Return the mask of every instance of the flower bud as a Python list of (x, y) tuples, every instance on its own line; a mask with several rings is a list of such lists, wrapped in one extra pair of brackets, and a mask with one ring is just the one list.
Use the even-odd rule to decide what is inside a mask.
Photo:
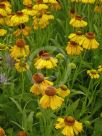
[(69, 63), (69, 67), (72, 69), (76, 69), (76, 64), (74, 63)]
[(17, 136), (27, 136), (27, 133), (24, 131), (19, 131), (17, 134)]
[(64, 57), (65, 56), (61, 53), (58, 53), (56, 56), (57, 59), (63, 59)]
[(42, 118), (42, 112), (38, 112), (36, 113), (36, 117), (38, 120), (41, 116)]

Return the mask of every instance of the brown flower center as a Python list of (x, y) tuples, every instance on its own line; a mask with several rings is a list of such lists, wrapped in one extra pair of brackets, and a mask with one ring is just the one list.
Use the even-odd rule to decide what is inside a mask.
[(26, 5), (26, 8), (31, 10), (32, 9), (32, 5)]
[(43, 0), (36, 0), (36, 3), (39, 4), (43, 3)]
[(2, 14), (0, 14), (0, 18), (3, 18)]
[(19, 29), (24, 29), (25, 28), (25, 24), (21, 24), (19, 25), (18, 26)]
[(56, 93), (56, 88), (51, 86), (50, 86), (46, 88), (45, 93), (46, 95), (50, 96), (54, 96)]
[(39, 83), (38, 84), (44, 81), (44, 77), (43, 74), (39, 73), (37, 73), (32, 76), (32, 77), (35, 83)]
[(47, 53), (43, 53), (41, 56), (43, 59), (48, 60), (50, 59), (50, 55)]
[(60, 89), (61, 88), (64, 92), (65, 91), (67, 90), (67, 86), (65, 85), (61, 85)]
[(59, 3), (60, 3), (60, 0), (55, 0)]
[(10, 13), (7, 15), (11, 16), (15, 15), (15, 13)]
[(50, 56), (48, 52), (44, 50), (42, 50), (39, 52), (39, 56), (46, 60), (50, 59)]
[(21, 62), (20, 65), (20, 66), (25, 68), (26, 67), (26, 63), (25, 62)]
[(84, 34), (80, 31), (78, 31), (77, 30), (76, 35), (80, 35), (79, 36)]
[(16, 15), (19, 16), (23, 16), (24, 15), (23, 12), (19, 11), (17, 11)]
[(1, 127), (0, 130), (0, 136), (5, 136), (5, 132)]
[(96, 75), (97, 73), (95, 71), (91, 71), (91, 73), (92, 75)]
[(77, 20), (81, 20), (83, 18), (80, 16), (75, 16), (76, 21)]
[(21, 48), (24, 48), (25, 44), (25, 41), (22, 39), (20, 39), (16, 41), (16, 45)]
[(70, 14), (75, 14), (75, 9), (71, 9), (70, 12)]
[[(37, 15), (40, 19), (44, 13), (46, 13), (47, 10), (45, 9), (41, 9), (40, 8), (39, 13), (39, 14)], [(48, 13), (47, 12), (47, 14), (48, 14)]]
[(100, 2), (99, 4), (98, 2), (96, 6), (100, 6)]
[(39, 52), (39, 56), (40, 56), (44, 53), (48, 53), (46, 52), (48, 51), (42, 50)]
[(75, 120), (72, 116), (68, 116), (64, 118), (64, 120), (65, 124), (69, 126), (73, 126), (75, 122)]
[(5, 9), (5, 4), (0, 4), (0, 8)]
[(86, 32), (86, 37), (89, 39), (94, 39), (95, 38), (95, 34), (92, 32), (88, 32), (87, 34)]
[(27, 133), (23, 131), (19, 131), (17, 135), (18, 136), (27, 136)]
[(76, 42), (72, 41), (70, 41), (70, 44), (73, 46), (77, 46), (78, 44)]

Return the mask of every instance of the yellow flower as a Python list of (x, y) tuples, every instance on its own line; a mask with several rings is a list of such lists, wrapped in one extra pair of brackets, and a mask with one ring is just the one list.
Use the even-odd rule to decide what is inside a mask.
[(83, 48), (77, 43), (73, 41), (69, 41), (71, 42), (68, 42), (66, 49), (68, 55), (80, 55), (83, 50)]
[(101, 13), (102, 11), (102, 5), (99, 3), (95, 6), (94, 11), (94, 12), (99, 13)]
[(11, 17), (15, 15), (12, 13), (11, 14), (7, 14), (9, 15), (5, 17), (5, 24), (8, 26), (12, 26), (10, 27), (14, 26), (13, 22), (11, 21)]
[(57, 94), (62, 97), (65, 97), (69, 95), (70, 94), (70, 90), (68, 89), (66, 85), (61, 85), (57, 90)]
[(8, 46), (4, 44), (0, 43), (0, 51), (5, 50), (9, 49), (8, 48)]
[(102, 65), (99, 65), (97, 68), (98, 72), (102, 72)]
[(56, 3), (51, 4), (51, 7), (56, 10), (56, 11), (61, 9), (61, 5), (59, 1), (57, 2), (56, 0)]
[(35, 85), (31, 86), (30, 91), (31, 92), (35, 95), (40, 95), (41, 93), (41, 89), (42, 89), (40, 85), (38, 84), (33, 84)]
[(3, 128), (0, 128), (0, 136), (6, 136), (5, 132)]
[(29, 46), (24, 43), (26, 42), (22, 39), (20, 39), (16, 41), (16, 46), (15, 44), (12, 48), (11, 46), (10, 53), (11, 57), (15, 59), (24, 58), (22, 57), (27, 57), (29, 54), (30, 53)]
[(43, 27), (44, 29), (47, 25), (48, 27), (49, 21), (54, 19), (54, 16), (52, 15), (43, 14), (42, 16), (38, 17), (35, 16), (34, 18), (34, 22), (33, 25), (34, 23), (34, 28), (35, 30), (39, 28), (39, 27), (43, 29)]
[(23, 0), (23, 4), (26, 5), (32, 5), (32, 0)]
[(5, 11), (6, 8), (4, 4), (0, 4), (0, 14), (3, 16), (7, 16), (6, 9)]
[(56, 88), (55, 88), (51, 86), (50, 86), (46, 88), (45, 93), (41, 98), (39, 103), (42, 108), (51, 108), (52, 110), (59, 109), (57, 108), (61, 107), (62, 103), (63, 103), (64, 99), (56, 95)]
[(5, 0), (0, 0), (0, 3), (5, 5), (6, 7), (11, 8), (12, 7), (9, 1)]
[(57, 0), (43, 0), (43, 3), (48, 3), (52, 4), (57, 2)]
[(34, 24), (34, 28), (36, 31), (39, 27), (39, 18), (35, 16), (33, 19), (34, 19), (33, 26)]
[(76, 16), (72, 18), (71, 17), (70, 24), (71, 25), (76, 28), (83, 27), (87, 26), (87, 22), (83, 20), (84, 19), (80, 16)]
[(93, 79), (97, 79), (101, 76), (97, 73), (99, 72), (94, 69), (90, 70), (87, 70), (87, 74)]
[(89, 49), (94, 49), (98, 48), (99, 44), (96, 40), (95, 38), (95, 34), (93, 32), (90, 32), (86, 33), (86, 34), (80, 42), (79, 40), (79, 44), (82, 45), (83, 48), (87, 49), (91, 50)]
[(95, 2), (95, 0), (82, 0), (82, 3), (90, 3), (91, 4)]
[(39, 26), (42, 28), (45, 28), (49, 23), (49, 21), (54, 19), (54, 16), (52, 15), (43, 14), (39, 22)]
[(50, 6), (56, 10), (60, 10), (61, 8), (61, 6), (59, 0), (43, 0), (43, 3), (48, 4), (50, 5), (48, 6)]
[(76, 31), (78, 32), (72, 33), (67, 37), (72, 41), (73, 41), (77, 43), (80, 43), (78, 42), (84, 38), (82, 37), (84, 37), (82, 32), (80, 31)]
[(48, 6), (45, 4), (37, 4), (33, 6), (33, 9), (38, 12), (44, 11), (48, 9)]
[(31, 92), (36, 95), (42, 94), (43, 96), (45, 93), (45, 91), (47, 87), (53, 85), (53, 82), (49, 82), (51, 81), (45, 79), (43, 74), (39, 73), (37, 73), (33, 75), (33, 77), (34, 83), (30, 90), (30, 92)]
[(11, 21), (15, 27), (15, 25), (17, 25), (25, 23), (29, 21), (29, 16), (28, 15), (23, 13), (23, 12), (18, 11), (17, 13), (12, 16), (11, 17)]
[(5, 17), (0, 14), (0, 25), (4, 25), (5, 23)]
[(72, 136), (77, 135), (81, 132), (83, 131), (83, 127), (82, 123), (81, 123), (76, 120), (71, 116), (67, 116), (63, 118), (59, 118), (58, 117), (57, 122), (55, 126), (56, 129), (61, 129), (62, 134), (66, 136)]
[(15, 30), (13, 34), (16, 36), (22, 35), (27, 36), (28, 36), (31, 30), (31, 27), (27, 26), (23, 25), (25, 24), (21, 24), (17, 27), (19, 27), (16, 31)]
[(6, 15), (11, 13), (11, 11), (10, 7), (6, 4), (1, 2), (0, 5), (0, 14), (3, 16), (8, 16)]
[(2, 29), (0, 29), (0, 36), (2, 36), (6, 35), (7, 31), (8, 30)]
[(49, 53), (45, 51), (41, 51), (39, 54), (38, 58), (35, 59), (35, 64), (34, 65), (36, 69), (41, 69), (46, 68), (47, 69), (51, 69), (57, 66), (58, 59), (57, 61), (57, 59), (52, 57)]
[(36, 15), (37, 12), (34, 10), (32, 5), (27, 5), (25, 9), (22, 10), (23, 13), (28, 15), (32, 16)]
[(46, 10), (48, 10), (48, 6), (45, 4), (37, 4), (33, 6), (33, 8), (35, 12), (34, 19), (33, 17), (34, 21), (33, 23), (34, 25), (34, 29), (37, 30), (39, 28), (45, 28), (49, 23), (49, 21), (54, 19), (54, 16), (50, 14), (51, 13)]
[(28, 70), (29, 69), (29, 65), (23, 60), (24, 61), (20, 60), (17, 60), (15, 64), (15, 67), (18, 72), (24, 72)]
[(81, 0), (71, 0), (71, 2), (81, 2)]

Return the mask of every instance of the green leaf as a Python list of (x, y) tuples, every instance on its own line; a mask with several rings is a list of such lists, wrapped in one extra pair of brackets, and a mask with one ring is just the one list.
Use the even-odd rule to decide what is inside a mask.
[(22, 119), (22, 126), (24, 130), (27, 130), (27, 124), (28, 126), (27, 121), (27, 117), (26, 110), (23, 110)]
[(23, 112), (21, 107), (19, 103), (13, 98), (10, 97), (10, 99), (16, 106), (21, 113)]
[(30, 132), (32, 132), (33, 124), (33, 120), (34, 112), (32, 110), (28, 116), (27, 121), (28, 126), (27, 127)]
[(99, 32), (99, 30), (95, 24), (93, 25), (96, 33), (98, 34)]
[(102, 136), (102, 118), (98, 120), (95, 122), (94, 128), (94, 131), (93, 136)]
[(72, 89), (71, 92), (72, 92), (71, 96), (78, 95), (84, 95), (85, 97), (85, 93), (84, 92)]
[(9, 136), (13, 136), (13, 128), (8, 128), (6, 131), (6, 132)]
[(23, 129), (21, 125), (18, 123), (14, 121), (11, 121), (11, 123), (15, 124), (17, 126), (21, 129)]
[(68, 114), (72, 114), (77, 108), (79, 104), (80, 99), (77, 100), (70, 105), (67, 107), (69, 108), (65, 107), (67, 108), (67, 112)]
[(91, 112), (91, 116), (93, 116), (98, 110), (102, 108), (102, 100), (100, 99), (98, 99), (95, 104), (93, 111)]

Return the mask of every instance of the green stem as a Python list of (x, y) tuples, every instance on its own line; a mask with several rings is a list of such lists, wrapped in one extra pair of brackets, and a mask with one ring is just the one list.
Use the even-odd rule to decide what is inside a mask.
[(22, 71), (21, 76), (21, 81), (22, 89), (21, 87), (22, 91), (22, 96), (23, 98), (24, 90), (24, 75)]

